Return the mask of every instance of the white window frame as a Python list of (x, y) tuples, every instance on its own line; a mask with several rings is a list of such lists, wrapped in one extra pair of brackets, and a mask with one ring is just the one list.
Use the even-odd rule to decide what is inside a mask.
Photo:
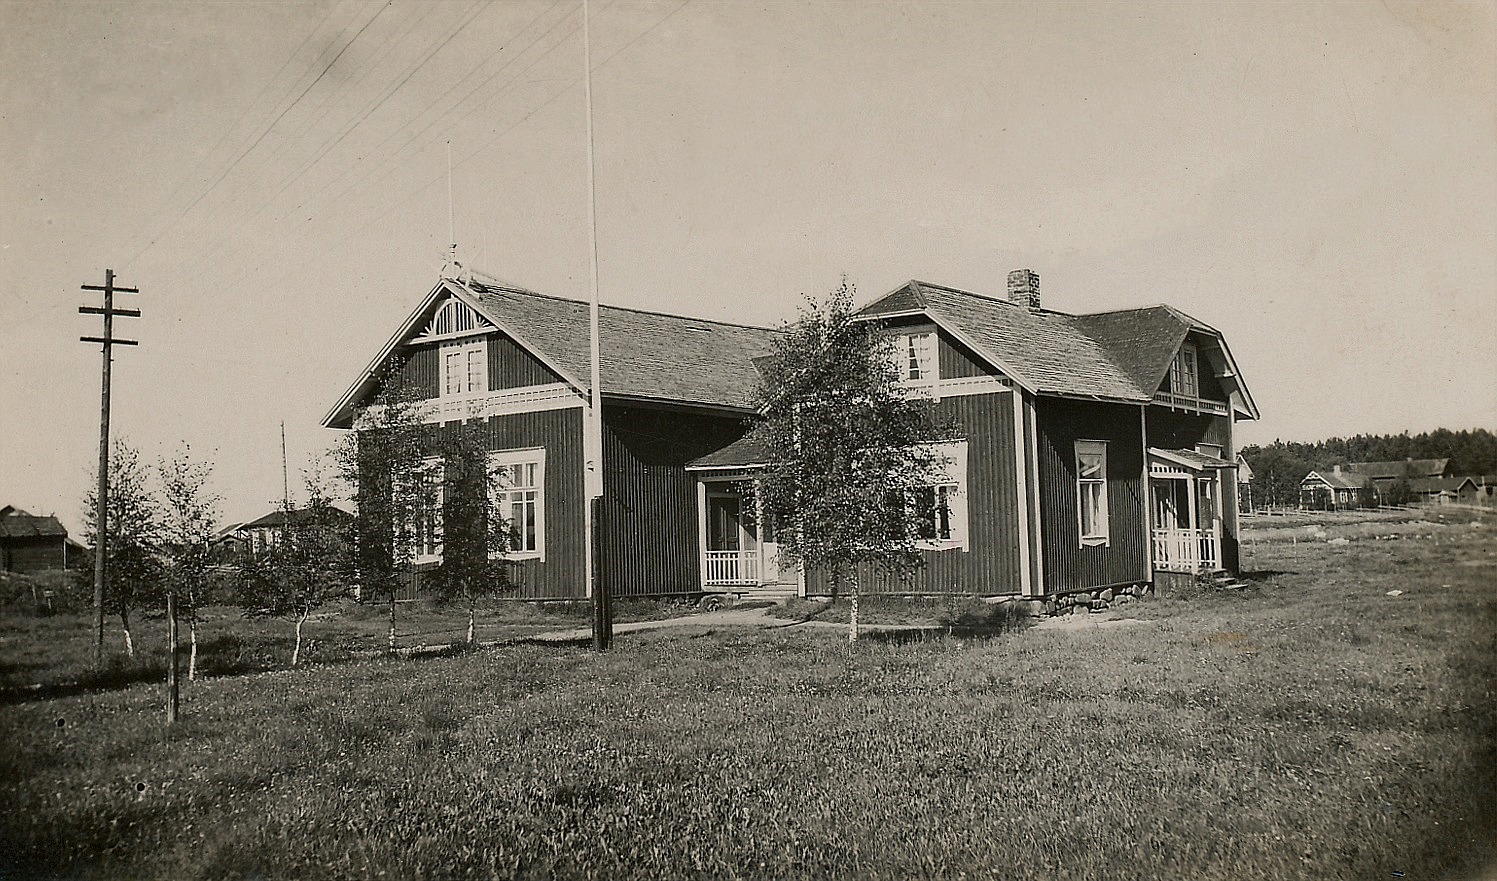
[(1194, 343), (1187, 341), (1181, 345), (1170, 371), (1170, 389), (1172, 394), (1195, 398), (1200, 397), (1199, 353)]
[[(418, 565), (441, 562), (443, 555), (442, 531), (445, 513), (445, 466), (442, 457), (424, 457), (418, 478), (424, 481), (432, 479), (434, 488), (430, 520), (424, 524), (418, 512), (414, 511), (416, 522), (410, 523), (411, 549), (411, 562)], [(418, 505), (423, 500), (418, 497)]]
[[(530, 559), (545, 560), (545, 474), (546, 449), (542, 448), (522, 448), (490, 452), (488, 459), (489, 472), (495, 479), (490, 481), (491, 489), (496, 493), (493, 502), (507, 520), (514, 520), (514, 504), (531, 505), (534, 512), (534, 548), (512, 549), (505, 555), (507, 559)], [(512, 482), (512, 468), (518, 465), (534, 465), (535, 477), (533, 486), (517, 487)], [(516, 494), (521, 498), (510, 498)], [(532, 494), (531, 498), (523, 497)]]
[(941, 473), (921, 487), (921, 495), (930, 492), (929, 498), (911, 498), (908, 503), (922, 515), (929, 514), (933, 523), (940, 523), (940, 511), (919, 511), (923, 505), (940, 505), (944, 492), (945, 500), (947, 535), (930, 538), (920, 538), (918, 543), (921, 547), (937, 550), (955, 548), (967, 551), (969, 528), (967, 498), (967, 443), (963, 441), (936, 445), (935, 450), (942, 461)]
[[(443, 341), (438, 348), (438, 389), (440, 398), (451, 399), (487, 393), (490, 389), (488, 362), (487, 337), (480, 337)], [(453, 360), (457, 368), (455, 372), (449, 369), (449, 359)]]
[[(1110, 544), (1110, 524), (1108, 504), (1107, 467), (1107, 442), (1098, 440), (1076, 440), (1075, 445), (1075, 455), (1078, 513), (1078, 528), (1081, 546), (1106, 546)], [(1087, 476), (1089, 469), (1087, 460), (1091, 460), (1097, 465), (1091, 476)], [(1094, 528), (1089, 532), (1087, 528), (1088, 512)]]
[(900, 384), (906, 386), (931, 386), (939, 381), (939, 350), (937, 334), (934, 327), (903, 330), (894, 334), (895, 348), (893, 357)]

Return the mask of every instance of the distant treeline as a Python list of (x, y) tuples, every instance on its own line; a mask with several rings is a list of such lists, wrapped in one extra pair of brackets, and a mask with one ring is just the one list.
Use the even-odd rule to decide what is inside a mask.
[(1497, 475), (1497, 436), (1485, 429), (1453, 431), (1444, 428), (1415, 435), (1358, 435), (1347, 438), (1332, 438), (1314, 443), (1286, 442), (1279, 440), (1268, 446), (1250, 445), (1239, 451), (1254, 473), (1253, 504), (1292, 505), (1298, 504), (1300, 480), (1310, 471), (1353, 462), (1364, 462), (1448, 458), (1452, 475)]

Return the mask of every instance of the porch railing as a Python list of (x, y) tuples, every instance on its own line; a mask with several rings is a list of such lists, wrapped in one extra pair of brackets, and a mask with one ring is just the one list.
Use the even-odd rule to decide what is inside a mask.
[(760, 572), (758, 550), (744, 550), (707, 551), (704, 584), (710, 586), (750, 584), (758, 584)]
[(1220, 415), (1228, 415), (1229, 409), (1226, 402), (1203, 398), (1160, 391), (1155, 393), (1152, 399), (1154, 403), (1177, 408), (1193, 410)]
[(1218, 569), (1221, 565), (1219, 542), (1215, 532), (1210, 530), (1172, 529), (1154, 529), (1153, 534), (1153, 555), (1155, 568), (1163, 571), (1178, 572), (1193, 572)]

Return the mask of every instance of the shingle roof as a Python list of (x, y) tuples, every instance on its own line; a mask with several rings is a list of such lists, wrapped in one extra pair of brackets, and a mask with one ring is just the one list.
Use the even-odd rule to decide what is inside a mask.
[(1117, 364), (1141, 390), (1152, 392), (1158, 389), (1176, 353), (1195, 323), (1172, 308), (1160, 305), (1133, 309), (1074, 316), (1072, 320), (1078, 328), (1100, 344)]
[[(756, 377), (751, 361), (770, 353), (779, 330), (604, 305), (599, 310), (600, 370), (604, 393), (747, 409), (753, 406)], [(539, 354), (585, 388), (589, 377), (588, 306), (585, 302), (470, 281), (467, 286), (490, 319), (513, 332)]]
[[(278, 509), (256, 519), (233, 528), (232, 532), (249, 529), (270, 527), (279, 528), (287, 522), (286, 513)], [(310, 509), (296, 509), (291, 512), (290, 521), (294, 523), (304, 522), (314, 517), (314, 512)], [(336, 512), (335, 516), (343, 518), (350, 518), (354, 515), (333, 506), (332, 511)]]
[(862, 315), (874, 316), (918, 309), (978, 345), (980, 352), (999, 362), (995, 366), (1016, 374), (1013, 378), (1043, 393), (1138, 401), (1150, 400), (1173, 356), (1193, 323), (1167, 306), (1081, 316), (1047, 310), (1034, 310), (1008, 301), (917, 280), (912, 281), (861, 310)]
[(1331, 487), (1339, 489), (1361, 489), (1370, 485), (1370, 478), (1365, 475), (1344, 471), (1340, 472), (1315, 470), (1310, 472), (1302, 479), (1302, 483), (1316, 477)]
[(32, 515), (22, 510), (11, 508), (0, 519), (0, 537), (13, 538), (26, 538), (59, 536), (64, 538), (67, 534), (67, 530), (56, 517)]
[(1375, 479), (1395, 479), (1405, 477), (1436, 477), (1443, 476), (1449, 461), (1448, 457), (1437, 459), (1409, 459), (1398, 461), (1349, 463), (1344, 467), (1348, 470), (1363, 474)]
[(740, 468), (767, 464), (772, 459), (768, 447), (761, 443), (754, 433), (751, 433), (720, 449), (687, 463), (689, 468)]

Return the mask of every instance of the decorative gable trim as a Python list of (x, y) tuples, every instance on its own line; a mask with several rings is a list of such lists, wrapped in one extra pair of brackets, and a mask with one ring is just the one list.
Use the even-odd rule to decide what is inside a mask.
[(469, 305), (456, 297), (450, 297), (439, 305), (424, 329), (409, 339), (407, 344), (418, 344), (449, 340), (466, 336), (491, 332), (495, 329), (494, 325)]
[[(460, 282), (444, 278), (436, 285), (399, 326), (397, 330), (365, 368), (357, 379), (323, 418), (322, 425), (329, 428), (352, 428), (356, 403), (372, 389), (378, 371), (402, 344), (416, 341), (417, 327), (429, 328), (432, 324), (420, 325), (421, 318), (429, 314), (437, 315), (432, 311), (444, 297), (450, 302), (455, 302), (469, 310), (477, 320), (486, 321), (488, 326), (480, 330), (453, 334), (459, 336), (471, 333), (501, 331), (580, 393), (587, 386), (560, 368), (554, 361), (514, 332), (484, 308), (476, 295)], [(438, 337), (427, 337), (420, 342), (434, 341)]]

